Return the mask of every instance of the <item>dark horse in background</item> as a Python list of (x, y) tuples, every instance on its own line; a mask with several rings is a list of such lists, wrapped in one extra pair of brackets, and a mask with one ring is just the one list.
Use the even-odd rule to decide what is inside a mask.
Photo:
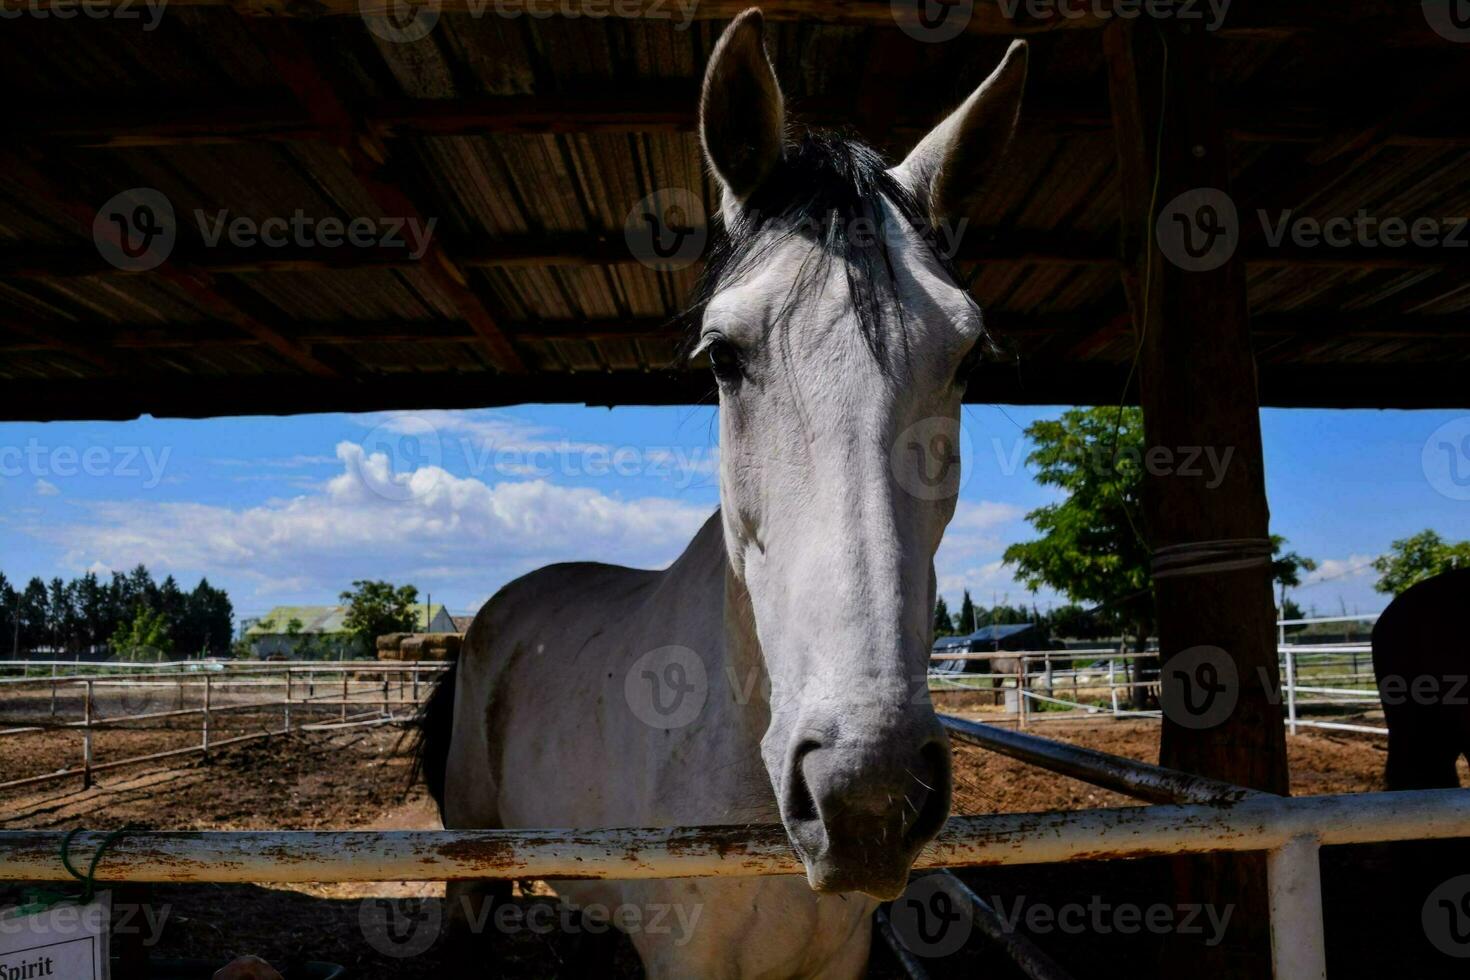
[(1460, 786), (1456, 769), (1459, 756), (1470, 755), (1470, 655), (1464, 633), (1465, 615), (1470, 606), (1470, 569), (1458, 569), (1424, 580), (1394, 598), (1377, 622), (1372, 632), (1373, 663), (1390, 736), (1385, 784), (1389, 790), (1452, 788)]

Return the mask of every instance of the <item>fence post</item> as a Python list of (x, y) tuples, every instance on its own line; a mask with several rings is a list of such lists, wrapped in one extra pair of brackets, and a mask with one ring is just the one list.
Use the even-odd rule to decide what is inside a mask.
[(1017, 690), (1018, 725), (1021, 729), (1027, 727), (1027, 686), (1026, 682), (1027, 672), (1026, 660), (1024, 656), (1018, 660), (1018, 670), (1016, 682)]
[(418, 664), (414, 663), (412, 670), (412, 699), (416, 709), (419, 702), (419, 686), (420, 670)]
[(94, 714), (93, 693), (93, 680), (89, 678), (85, 682), (84, 708), (83, 783), (83, 789), (89, 789), (92, 785), (93, 741), (92, 723)]
[(51, 674), (50, 711), (50, 716), (55, 718), (57, 703), (57, 687), (58, 665), (53, 662), (51, 666)]
[(1319, 842), (1312, 836), (1295, 837), (1275, 850), (1268, 852), (1267, 867), (1272, 966), (1274, 980), (1322, 980), (1326, 977), (1323, 915), (1319, 859)]
[(342, 695), (340, 709), (340, 720), (345, 722), (347, 717), (347, 702), (349, 694), (348, 676), (348, 672), (345, 667), (342, 670)]
[(383, 674), (382, 689), (382, 710), (385, 715), (391, 719), (393, 717), (390, 699), (390, 676), (386, 672)]
[(208, 761), (209, 746), (210, 742), (211, 690), (212, 677), (206, 672), (204, 679), (203, 707), (202, 716), (202, 743), (201, 748), (204, 759)]
[(285, 695), (283, 715), (283, 733), (289, 733), (291, 721), (292, 674), (291, 668), (287, 667), (285, 673)]
[(1110, 657), (1108, 663), (1108, 680), (1112, 714), (1115, 719), (1118, 717), (1119, 703), (1115, 677), (1116, 677), (1116, 659)]
[(1298, 730), (1297, 719), (1295, 664), (1294, 653), (1289, 648), (1284, 650), (1285, 656), (1285, 676), (1288, 716), (1288, 731), (1294, 736)]

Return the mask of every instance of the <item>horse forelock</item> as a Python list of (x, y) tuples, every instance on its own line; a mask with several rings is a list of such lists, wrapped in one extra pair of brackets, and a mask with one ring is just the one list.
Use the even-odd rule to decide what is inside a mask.
[(889, 215), (894, 213), (921, 241), (956, 286), (965, 282), (951, 254), (939, 246), (928, 218), (916, 197), (894, 177), (881, 153), (857, 140), (825, 131), (809, 131), (791, 147), (776, 170), (743, 205), (736, 225), (718, 224), (690, 305), (686, 311), (686, 353), (697, 343), (704, 307), (727, 285), (759, 267), (780, 246), (796, 238), (810, 244), (815, 261), (803, 262), (784, 301), (788, 309), (799, 296), (814, 294), (834, 273), (845, 279), (856, 324), (866, 348), (885, 369), (894, 369), (906, 353), (907, 336), (892, 245), (910, 238), (890, 226)]

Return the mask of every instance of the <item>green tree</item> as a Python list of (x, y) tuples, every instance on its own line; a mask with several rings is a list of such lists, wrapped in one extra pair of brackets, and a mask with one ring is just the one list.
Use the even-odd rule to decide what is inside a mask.
[(1137, 408), (1069, 409), (1060, 419), (1035, 421), (1025, 432), (1036, 447), (1027, 458), (1040, 483), (1064, 490), (1066, 499), (1032, 510), (1026, 518), (1041, 536), (1037, 540), (1010, 545), (1003, 556), (1031, 590), (1047, 585), (1075, 601), (1101, 607), (1099, 614), (1133, 634), (1140, 649), (1154, 627), (1154, 606), (1150, 570), (1150, 555), (1141, 507), (1144, 443), (1142, 413)]
[(1298, 615), (1290, 616), (1286, 614), (1287, 604), (1286, 591), (1288, 587), (1299, 587), (1301, 583), (1301, 573), (1315, 571), (1318, 566), (1315, 560), (1293, 551), (1282, 553), (1287, 541), (1282, 535), (1271, 534), (1270, 538), (1272, 549), (1272, 569), (1273, 579), (1280, 586), (1278, 609), (1279, 619), (1302, 618)]
[(965, 589), (956, 625), (957, 632), (968, 633), (975, 631), (978, 627), (978, 617), (976, 607), (967, 588)]
[(934, 622), (933, 630), (936, 637), (951, 635), (956, 631), (948, 609), (946, 601), (942, 595), (938, 595), (936, 599)]
[(168, 630), (169, 625), (163, 612), (144, 605), (139, 605), (131, 621), (117, 631), (111, 639), (111, 645), (117, 658), (124, 660), (135, 660), (162, 659), (172, 651), (173, 643)]
[(1390, 552), (1374, 560), (1373, 566), (1380, 576), (1374, 587), (1381, 592), (1398, 595), (1419, 582), (1447, 571), (1462, 568), (1470, 568), (1470, 541), (1448, 542), (1433, 530), (1428, 529), (1413, 536), (1392, 542)]
[(372, 650), (376, 637), (391, 632), (413, 632), (419, 627), (416, 606), (418, 593), (416, 587), (409, 585), (397, 587), (388, 582), (372, 580), (354, 580), (352, 590), (342, 592), (339, 597), (349, 607), (343, 623), (362, 649)]

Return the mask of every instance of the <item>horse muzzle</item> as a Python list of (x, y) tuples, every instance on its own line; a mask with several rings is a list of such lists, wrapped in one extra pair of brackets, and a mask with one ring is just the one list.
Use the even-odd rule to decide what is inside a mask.
[(884, 901), (895, 898), (905, 889), (910, 870), (920, 850), (943, 827), (951, 802), (951, 765), (948, 738), (931, 714), (929, 722), (918, 722), (856, 740), (807, 734), (792, 740), (779, 801), (783, 823), (805, 865), (810, 886), (819, 893), (862, 892)]

